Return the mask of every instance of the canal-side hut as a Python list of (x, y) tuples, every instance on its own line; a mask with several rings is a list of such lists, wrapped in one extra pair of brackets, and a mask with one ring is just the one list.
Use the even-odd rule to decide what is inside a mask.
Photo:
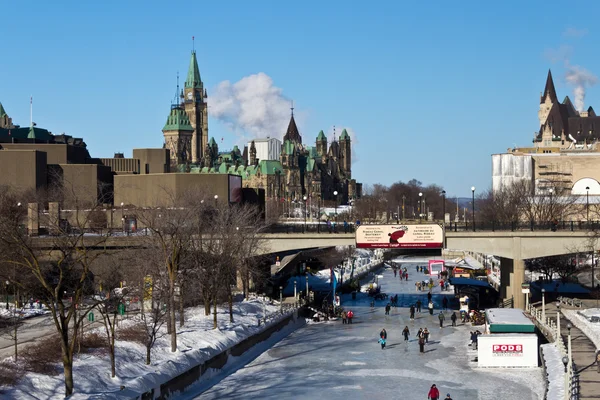
[(538, 367), (538, 338), (535, 325), (520, 309), (504, 308), (492, 308), (485, 311), (485, 333), (478, 337), (478, 367), (523, 367), (527, 368)]

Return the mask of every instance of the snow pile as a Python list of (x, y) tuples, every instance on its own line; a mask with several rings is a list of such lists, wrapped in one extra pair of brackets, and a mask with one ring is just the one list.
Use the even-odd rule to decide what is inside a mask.
[(487, 319), (490, 324), (497, 324), (520, 325), (534, 325), (530, 319), (525, 316), (523, 311), (519, 309), (505, 308), (490, 308), (485, 311)]
[(548, 387), (546, 398), (548, 400), (560, 400), (564, 399), (564, 392), (565, 386), (564, 382), (565, 378), (564, 365), (562, 361), (562, 354), (555, 344), (551, 343), (540, 345), (547, 375)]
[(593, 343), (597, 349), (600, 349), (600, 322), (591, 322), (588, 316), (600, 316), (600, 309), (595, 308), (593, 309), (589, 309), (579, 312), (576, 310), (561, 309), (562, 313), (570, 320), (572, 324), (582, 331)]
[[(45, 308), (34, 308), (24, 307), (17, 310), (18, 318), (28, 318), (40, 315), (46, 315), (49, 311)], [(0, 308), (0, 318), (12, 318), (14, 315), (14, 308), (12, 305), (8, 310), (5, 308)]]
[[(110, 362), (107, 352), (87, 353), (76, 356), (74, 363), (75, 394), (70, 399), (75, 400), (104, 397), (116, 399), (128, 399), (159, 385), (220, 353), (251, 336), (282, 320), (285, 316), (278, 313), (280, 307), (278, 303), (272, 303), (257, 299), (234, 304), (234, 323), (230, 323), (228, 308), (218, 308), (218, 329), (213, 329), (213, 316), (205, 316), (203, 307), (186, 308), (186, 322), (183, 328), (178, 328), (178, 351), (170, 352), (170, 336), (166, 334), (166, 323), (162, 330), (163, 335), (156, 343), (152, 351), (152, 365), (145, 365), (146, 347), (138, 343), (117, 340), (116, 349), (117, 377), (110, 378)], [(64, 399), (64, 386), (63, 375), (50, 376), (28, 372), (19, 382), (16, 387), (6, 389), (4, 393), (5, 398), (18, 399)], [(258, 325), (257, 317), (262, 315), (266, 309), (268, 317), (267, 325)], [(125, 319), (119, 326), (134, 325), (133, 319)], [(104, 336), (104, 327), (94, 330)]]

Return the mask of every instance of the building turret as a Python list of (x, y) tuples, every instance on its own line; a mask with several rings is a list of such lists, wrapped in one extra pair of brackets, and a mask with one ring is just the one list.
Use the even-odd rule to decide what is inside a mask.
[(177, 166), (183, 164), (189, 164), (192, 160), (191, 148), (192, 138), (194, 130), (187, 115), (183, 109), (177, 105), (173, 105), (162, 131), (163, 131), (165, 142), (165, 146), (170, 152), (172, 170), (177, 170)]
[(257, 153), (254, 140), (253, 142), (252, 140), (251, 145), (249, 151), (249, 164), (252, 165), (257, 165), (257, 160), (256, 155)]
[(339, 148), (340, 166), (347, 178), (351, 178), (351, 140), (345, 128), (342, 132), (339, 139)]
[(192, 50), (188, 72), (184, 87), (184, 107), (185, 111), (188, 115), (193, 131), (191, 147), (191, 156), (192, 162), (197, 163), (201, 160), (203, 151), (208, 143), (208, 118), (206, 98), (207, 94), (202, 82), (196, 56), (196, 52)]
[(548, 71), (547, 80), (545, 86), (544, 91), (541, 95), (540, 100), (540, 108), (538, 113), (538, 117), (540, 122), (540, 126), (544, 125), (547, 119), (551, 109), (553, 105), (558, 103), (555, 87), (553, 81), (552, 75), (550, 70)]
[(317, 155), (323, 157), (327, 152), (327, 139), (323, 131), (324, 130), (321, 130), (318, 135), (316, 141), (316, 147)]

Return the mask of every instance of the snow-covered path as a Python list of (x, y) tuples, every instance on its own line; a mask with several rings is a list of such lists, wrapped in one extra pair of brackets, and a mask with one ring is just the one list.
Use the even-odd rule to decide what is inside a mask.
[[(447, 392), (455, 399), (543, 399), (543, 379), (541, 370), (477, 369), (473, 359), (476, 353), (467, 346), (470, 326), (446, 327), (440, 330), (437, 315), (419, 314), (414, 322), (409, 321), (407, 308), (392, 309), (391, 315), (385, 317), (382, 304), (372, 310), (368, 305), (368, 298), (364, 295), (354, 303), (344, 298), (343, 306), (356, 312), (353, 325), (342, 325), (341, 321), (312, 324), (293, 333), (250, 363), (200, 395), (189, 394), (178, 398), (215, 399), (279, 399), (283, 398), (308, 399), (425, 399), (430, 386), (435, 382), (444, 398)], [(418, 275), (413, 267), (409, 272), (409, 283), (401, 283), (388, 268), (383, 272), (384, 278), (380, 280), (384, 292), (415, 294), (413, 275)], [(431, 338), (424, 354), (420, 354), (415, 336), (419, 327), (429, 327)], [(377, 341), (379, 332), (384, 327), (388, 333), (388, 346), (382, 351)], [(408, 326), (411, 334), (410, 341), (405, 342), (401, 336), (403, 326)], [(449, 325), (449, 312), (446, 319)]]

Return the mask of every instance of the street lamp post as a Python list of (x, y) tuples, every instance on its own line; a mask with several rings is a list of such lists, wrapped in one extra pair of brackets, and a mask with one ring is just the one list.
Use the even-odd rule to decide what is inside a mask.
[(6, 310), (10, 309), (9, 308), (9, 297), (8, 288), (10, 283), (8, 280), (5, 282), (6, 286)]
[(445, 226), (445, 207), (446, 195), (446, 191), (444, 190), (442, 191), (442, 195), (443, 205), (442, 203), (443, 211), (442, 219), (443, 221), (443, 226)]
[(283, 302), (282, 295), (283, 287), (281, 286), (279, 287), (280, 291), (280, 309), (281, 313), (283, 309)]
[(338, 194), (337, 190), (333, 192), (333, 194), (335, 198), (335, 221), (337, 224), (337, 209), (338, 197), (337, 199)]
[(306, 222), (307, 204), (307, 199), (308, 199), (306, 195), (303, 196), (304, 204), (304, 230), (306, 233), (306, 227), (307, 229)]
[(568, 335), (568, 343), (567, 350), (568, 364), (572, 364), (572, 355), (571, 348), (572, 350), (571, 343), (571, 329), (572, 327), (570, 323), (567, 325)]
[(550, 211), (549, 209), (550, 219), (552, 222), (553, 218), (553, 188), (551, 188), (549, 189), (550, 199)]
[(215, 207), (217, 207), (217, 204), (219, 196), (216, 194), (214, 195), (215, 203)]
[(542, 297), (542, 323), (545, 324), (546, 322), (545, 304), (545, 289), (543, 288), (541, 289)]
[(474, 186), (471, 187), (472, 195), (472, 216), (473, 232), (475, 232), (475, 200), (474, 196), (475, 188)]
[(422, 219), (422, 211), (423, 213), (422, 206), (422, 199), (423, 193), (421, 192), (419, 192), (419, 223), (421, 223)]
[(405, 218), (405, 200), (406, 196), (404, 195), (402, 195), (402, 219), (404, 222)]
[(297, 299), (297, 281), (298, 280), (294, 279), (294, 300), (296, 303)]
[(586, 221), (589, 228), (589, 189), (590, 189), (588, 185), (586, 188)]
[(122, 231), (125, 231), (125, 223), (124, 208), (124, 204), (122, 201), (120, 204), (121, 207)]
[(318, 201), (318, 205), (317, 220), (317, 230), (319, 234), (320, 232), (320, 221), (321, 223), (320, 214), (320, 200), (321, 198), (320, 193), (317, 200)]
[(557, 312), (557, 320), (556, 318), (557, 324), (557, 328), (556, 343), (557, 341), (557, 344), (561, 337), (560, 318), (560, 302), (558, 301), (556, 302)]

